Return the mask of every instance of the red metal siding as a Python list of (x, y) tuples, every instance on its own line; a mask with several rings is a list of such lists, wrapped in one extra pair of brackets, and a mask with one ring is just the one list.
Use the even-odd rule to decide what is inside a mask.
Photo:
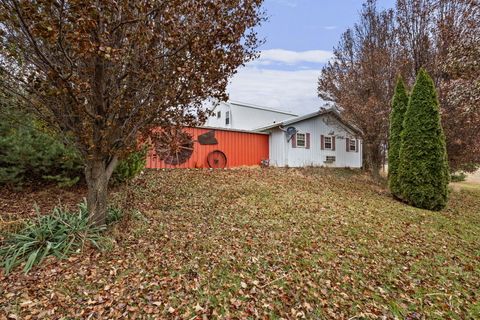
[[(148, 152), (146, 168), (208, 168), (207, 159), (207, 155), (214, 150), (219, 150), (226, 154), (227, 160), (227, 168), (243, 166), (250, 166), (259, 165), (261, 161), (269, 158), (269, 144), (268, 140), (269, 136), (264, 134), (240, 132), (217, 129), (199, 128), (185, 128), (184, 130), (192, 135), (194, 140), (194, 150), (192, 155), (188, 161), (180, 165), (172, 165), (166, 164), (157, 157), (153, 148)], [(218, 145), (202, 145), (197, 142), (198, 136), (212, 130), (215, 130), (215, 137), (218, 141)]]

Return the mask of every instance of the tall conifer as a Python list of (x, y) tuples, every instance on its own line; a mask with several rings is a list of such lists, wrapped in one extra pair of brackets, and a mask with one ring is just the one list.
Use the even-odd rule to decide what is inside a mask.
[(404, 200), (416, 207), (432, 210), (440, 210), (445, 207), (447, 202), (449, 175), (445, 138), (441, 123), (438, 100), (436, 90), (432, 80), (425, 70), (421, 69), (414, 85), (404, 119), (403, 130), (401, 134), (402, 142), (400, 153), (399, 180), (401, 187), (401, 195)]
[(401, 144), (401, 134), (403, 127), (404, 116), (407, 109), (409, 97), (403, 79), (399, 77), (396, 84), (394, 96), (392, 100), (392, 109), (390, 115), (390, 125), (388, 151), (388, 177), (389, 187), (392, 194), (397, 197), (401, 197), (401, 190), (398, 177), (399, 160)]

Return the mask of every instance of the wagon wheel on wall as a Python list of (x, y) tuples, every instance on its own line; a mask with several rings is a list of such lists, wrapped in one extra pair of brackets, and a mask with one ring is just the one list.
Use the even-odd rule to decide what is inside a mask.
[(183, 164), (192, 156), (193, 152), (194, 142), (191, 135), (183, 131), (179, 128), (169, 128), (171, 129), (163, 130), (155, 134), (152, 139), (154, 144), (155, 150), (160, 159), (164, 161), (166, 164), (175, 165)]
[(215, 168), (222, 169), (226, 167), (227, 163), (227, 159), (226, 154), (219, 150), (215, 150), (211, 152), (210, 152), (207, 157), (207, 162), (210, 168)]

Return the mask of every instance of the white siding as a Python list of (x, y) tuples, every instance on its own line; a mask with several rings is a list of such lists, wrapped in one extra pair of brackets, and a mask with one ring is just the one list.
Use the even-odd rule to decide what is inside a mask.
[(273, 166), (282, 167), (286, 166), (286, 159), (287, 145), (285, 133), (276, 127), (272, 132), (269, 137), (269, 157), (270, 165)]
[[(346, 138), (355, 139), (355, 135), (334, 117), (329, 115), (322, 115), (298, 122), (291, 125), (297, 129), (299, 133), (310, 133), (310, 149), (302, 148), (293, 148), (291, 141), (287, 142), (287, 138), (284, 132), (277, 128), (271, 130), (270, 139), (270, 164), (273, 166), (287, 166), (291, 167), (314, 166), (349, 167), (356, 168), (362, 167), (362, 142), (360, 139), (358, 143), (359, 148), (358, 152), (350, 151), (346, 152)], [(321, 150), (321, 135), (330, 136), (331, 132), (335, 136), (336, 144), (335, 151), (331, 150)], [(335, 156), (336, 160), (332, 163), (325, 163), (326, 156)]]
[[(224, 128), (247, 130), (251, 130), (266, 126), (289, 119), (294, 118), (294, 114), (285, 113), (278, 111), (253, 107), (246, 105), (231, 103), (220, 103), (215, 109), (215, 113), (207, 119), (205, 126), (211, 127)], [(230, 114), (230, 123), (226, 125), (226, 116), (227, 110)], [(216, 117), (218, 112), (220, 112), (220, 118)]]

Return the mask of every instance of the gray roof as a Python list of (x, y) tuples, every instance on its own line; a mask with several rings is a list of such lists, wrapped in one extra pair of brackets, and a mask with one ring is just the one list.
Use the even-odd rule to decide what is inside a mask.
[(331, 107), (332, 108), (321, 109), (318, 111), (314, 112), (290, 119), (286, 120), (267, 126), (258, 128), (253, 131), (260, 131), (258, 132), (264, 131), (275, 128), (281, 126), (285, 126), (300, 122), (301, 121), (310, 119), (319, 116), (329, 114), (334, 116), (341, 123), (346, 127), (358, 134), (361, 134), (361, 130), (350, 124), (345, 120), (341, 116), (339, 111), (335, 108)]
[(298, 114), (293, 113), (289, 111), (282, 110), (268, 107), (261, 106), (253, 104), (246, 103), (235, 101), (227, 101), (229, 102), (224, 102), (227, 103), (243, 107), (256, 109), (274, 112), (294, 116), (298, 116)]

